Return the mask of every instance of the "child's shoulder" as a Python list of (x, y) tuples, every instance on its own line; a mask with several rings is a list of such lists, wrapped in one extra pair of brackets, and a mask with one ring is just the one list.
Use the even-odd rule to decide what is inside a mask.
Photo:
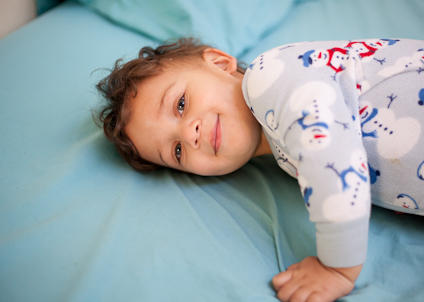
[(341, 46), (347, 43), (347, 41), (318, 41), (314, 42), (301, 42), (285, 44), (273, 48), (257, 56), (247, 67), (243, 81), (243, 89), (247, 99), (253, 100), (265, 94), (278, 81), (286, 85), (290, 82), (294, 82), (298, 83), (304, 75), (305, 67), (309, 67), (320, 53), (325, 53), (319, 49), (325, 49), (330, 46), (340, 45)]

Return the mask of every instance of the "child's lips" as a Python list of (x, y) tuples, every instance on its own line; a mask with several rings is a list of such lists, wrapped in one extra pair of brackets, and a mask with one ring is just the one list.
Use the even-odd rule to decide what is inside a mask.
[(216, 123), (211, 132), (210, 139), (210, 143), (212, 147), (214, 150), (215, 155), (216, 155), (220, 147), (221, 141), (221, 127), (220, 122), (219, 115), (217, 115)]

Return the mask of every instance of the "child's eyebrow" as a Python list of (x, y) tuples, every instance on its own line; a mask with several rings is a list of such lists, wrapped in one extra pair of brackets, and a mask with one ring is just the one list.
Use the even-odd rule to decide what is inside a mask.
[(165, 89), (160, 100), (159, 108), (157, 112), (157, 117), (159, 117), (164, 106), (163, 105), (165, 101), (165, 99), (169, 91), (175, 86), (176, 82), (173, 82)]

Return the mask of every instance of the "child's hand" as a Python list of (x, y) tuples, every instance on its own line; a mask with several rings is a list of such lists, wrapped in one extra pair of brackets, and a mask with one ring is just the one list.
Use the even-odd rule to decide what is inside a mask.
[(340, 297), (347, 295), (354, 287), (354, 283), (362, 268), (362, 265), (349, 268), (332, 268), (324, 266), (316, 257), (309, 257), (296, 264), (290, 266), (285, 272), (281, 272), (273, 278), (272, 282), (277, 293), (277, 297), (282, 301), (301, 302), (333, 301)]

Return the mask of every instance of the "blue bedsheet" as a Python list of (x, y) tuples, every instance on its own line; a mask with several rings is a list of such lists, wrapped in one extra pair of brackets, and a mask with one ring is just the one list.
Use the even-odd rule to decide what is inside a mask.
[[(121, 27), (123, 20), (105, 19), (86, 6), (72, 2), (65, 2), (14, 33), (0, 40), (0, 151), (0, 302), (102, 301), (278, 301), (270, 284), (271, 277), (289, 265), (315, 253), (314, 230), (310, 223), (295, 180), (284, 174), (269, 156), (254, 159), (239, 171), (223, 177), (200, 177), (167, 170), (141, 175), (128, 167), (92, 121), (90, 112), (100, 103), (94, 84), (106, 74), (102, 67), (110, 68), (118, 57), (129, 59), (135, 56), (140, 47), (158, 42), (154, 37), (141, 34), (136, 28)], [(265, 49), (284, 43), (305, 40), (380, 37), (400, 37), (424, 39), (424, 2), (417, 0), (400, 1), (390, 0), (359, 1), (335, 0), (293, 1), (288, 12), (258, 35), (259, 42), (246, 41), (234, 55), (247, 62)], [(424, 301), (424, 217), (400, 214), (374, 207), (372, 212), (368, 258), (354, 291), (340, 301)]]

